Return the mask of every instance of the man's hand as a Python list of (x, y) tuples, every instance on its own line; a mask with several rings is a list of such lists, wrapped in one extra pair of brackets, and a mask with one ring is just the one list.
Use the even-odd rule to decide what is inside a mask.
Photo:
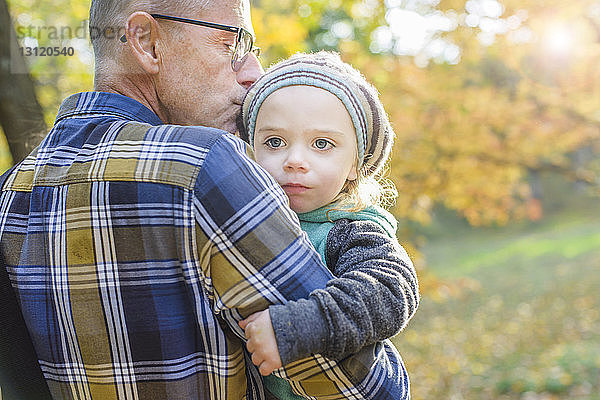
[(268, 309), (250, 315), (250, 316), (244, 320), (239, 322), (239, 326), (244, 330), (246, 339), (248, 340), (246, 345), (247, 349), (252, 355), (252, 362), (259, 367), (260, 373), (264, 376), (271, 374), (276, 369), (282, 367), (282, 365)]

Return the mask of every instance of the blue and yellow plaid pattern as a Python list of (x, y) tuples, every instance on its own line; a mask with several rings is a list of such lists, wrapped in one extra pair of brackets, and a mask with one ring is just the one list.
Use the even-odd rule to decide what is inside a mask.
[[(287, 206), (287, 197), (272, 178), (254, 162), (242, 141), (217, 129), (164, 125), (153, 112), (134, 100), (117, 94), (92, 92), (73, 95), (63, 102), (54, 126), (38, 148), (11, 172), (0, 194), (0, 245), (45, 377), (56, 399), (264, 399), (261, 380), (244, 349), (243, 332), (236, 323), (245, 317), (272, 304), (307, 297), (312, 290), (324, 287), (332, 276), (301, 231), (296, 216)], [(297, 392), (312, 399), (408, 399), (408, 379), (401, 358), (389, 342), (382, 342), (338, 363), (316, 355), (281, 368), (276, 374), (289, 380)]]

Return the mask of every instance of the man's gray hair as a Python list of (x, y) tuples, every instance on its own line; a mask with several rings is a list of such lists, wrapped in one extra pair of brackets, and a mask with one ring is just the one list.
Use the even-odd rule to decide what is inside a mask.
[(125, 34), (124, 27), (128, 16), (135, 11), (144, 11), (150, 13), (158, 13), (186, 17), (193, 15), (192, 12), (197, 12), (207, 8), (213, 0), (91, 0), (89, 23), (90, 36), (97, 62), (106, 56), (110, 56), (120, 37)]

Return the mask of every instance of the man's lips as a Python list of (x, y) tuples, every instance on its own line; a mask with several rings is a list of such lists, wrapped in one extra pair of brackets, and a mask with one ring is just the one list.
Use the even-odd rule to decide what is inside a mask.
[(290, 183), (282, 185), (282, 187), (287, 194), (300, 194), (310, 189), (310, 188), (301, 184), (293, 183)]

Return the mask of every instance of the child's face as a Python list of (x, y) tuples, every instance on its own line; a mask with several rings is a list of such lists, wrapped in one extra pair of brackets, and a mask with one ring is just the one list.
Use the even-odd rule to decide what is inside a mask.
[(290, 199), (290, 208), (299, 213), (311, 211), (329, 203), (339, 194), (347, 180), (355, 180), (357, 176), (356, 160), (357, 148), (355, 131), (351, 118), (342, 102), (334, 95), (322, 89), (310, 86), (290, 86), (279, 89), (266, 98), (258, 112), (254, 137), (255, 156), (258, 163), (269, 172), (282, 187)]

